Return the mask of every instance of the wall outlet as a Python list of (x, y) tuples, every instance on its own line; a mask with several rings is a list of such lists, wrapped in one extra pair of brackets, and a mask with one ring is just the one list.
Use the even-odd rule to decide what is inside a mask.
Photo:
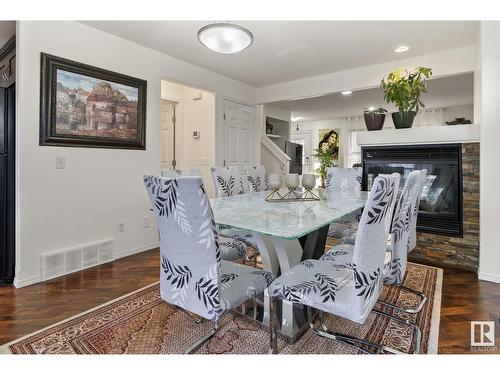
[(56, 169), (66, 169), (66, 158), (62, 156), (58, 156), (57, 158), (56, 156)]
[(118, 224), (118, 232), (124, 232), (125, 230), (125, 221), (119, 221)]
[(143, 228), (146, 228), (150, 227), (151, 223), (150, 225), (150, 217), (148, 216), (144, 216), (143, 221)]

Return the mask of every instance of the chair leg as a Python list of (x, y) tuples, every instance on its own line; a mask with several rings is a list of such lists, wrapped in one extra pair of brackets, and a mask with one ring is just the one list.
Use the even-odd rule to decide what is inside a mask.
[(218, 322), (214, 322), (213, 326), (209, 332), (204, 336), (196, 342), (189, 348), (183, 353), (185, 354), (189, 354), (191, 353), (203, 344), (212, 337), (214, 336), (218, 328)]
[[(366, 354), (376, 354), (366, 350), (363, 346), (367, 346), (375, 349), (379, 351), (386, 352), (392, 354), (407, 354), (400, 351), (381, 344), (380, 344), (356, 337), (331, 331), (325, 325), (323, 316), (323, 312), (320, 312), (320, 319), (321, 329), (315, 327), (311, 321), (310, 326), (314, 333), (320, 336), (344, 343), (361, 351)], [(380, 311), (375, 309), (371, 310), (376, 313), (410, 326), (415, 330), (415, 354), (419, 353), (421, 338), (421, 333), (419, 327), (407, 320), (402, 319)]]
[(269, 298), (270, 310), (269, 314), (270, 314), (269, 326), (270, 330), (270, 349), (269, 354), (277, 354), (277, 330), (278, 320), (276, 302), (276, 298), (271, 296)]
[(372, 309), (372, 311), (387, 318), (395, 320), (399, 322), (412, 328), (415, 332), (414, 341), (415, 349), (413, 353), (415, 354), (419, 354), (420, 352), (421, 336), (421, 331), (419, 327), (408, 319), (404, 319), (387, 313), (376, 309)]
[(186, 315), (193, 321), (197, 324), (199, 324), (203, 322), (204, 320), (205, 319), (192, 313), (183, 309), (183, 308), (177, 306), (177, 309)]
[(416, 314), (420, 312), (427, 301), (428, 297), (423, 293), (419, 291), (412, 289), (402, 285), (398, 286), (398, 287), (410, 293), (412, 293), (416, 295), (420, 298), (420, 303), (416, 306), (412, 308), (405, 308), (391, 303), (386, 301), (378, 300), (377, 302), (403, 312), (412, 314)]

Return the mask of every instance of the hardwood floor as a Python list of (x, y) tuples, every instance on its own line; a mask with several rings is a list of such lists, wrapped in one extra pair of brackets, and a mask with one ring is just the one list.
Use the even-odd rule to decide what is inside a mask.
[[(8, 342), (116, 298), (157, 281), (159, 277), (159, 250), (152, 250), (79, 272), (50, 281), (18, 289), (11, 286), (0, 286), (0, 345)], [(470, 320), (494, 320), (497, 325), (497, 332), (500, 327), (500, 285), (488, 282), (478, 281), (474, 273), (445, 268), (444, 273), (439, 342), (439, 353), (470, 353)], [(497, 346), (493, 353), (500, 353), (500, 338), (497, 334)]]

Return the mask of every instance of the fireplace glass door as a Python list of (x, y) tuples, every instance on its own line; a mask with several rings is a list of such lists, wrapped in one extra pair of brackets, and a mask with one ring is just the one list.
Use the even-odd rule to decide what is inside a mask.
[(418, 231), (458, 236), (462, 236), (462, 195), (460, 145), (434, 145), (432, 146), (408, 146), (363, 148), (363, 188), (369, 190), (376, 176), (380, 174), (390, 174), (396, 172), (401, 176), (400, 188), (402, 189), (410, 172), (417, 169), (427, 169), (427, 177), (423, 188), (419, 210), (418, 223)]

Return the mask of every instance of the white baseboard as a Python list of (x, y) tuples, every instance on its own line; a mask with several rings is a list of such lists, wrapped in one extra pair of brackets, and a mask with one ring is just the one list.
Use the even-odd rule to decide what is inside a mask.
[(478, 275), (478, 279), (485, 281), (493, 282), (496, 283), (500, 283), (500, 275), (491, 274), (479, 272)]
[[(114, 258), (115, 260), (139, 253), (145, 251), (151, 250), (160, 246), (159, 242), (155, 242), (144, 246), (115, 253)], [(13, 283), (16, 288), (20, 288), (41, 282), (42, 280), (41, 274), (22, 279), (15, 278)], [(76, 271), (79, 272), (81, 271)]]
[(37, 283), (41, 282), (41, 274), (37, 274), (39, 275), (32, 276), (21, 280), (16, 277), (14, 279), (14, 283), (13, 283), (16, 288), (20, 288), (23, 287)]
[(159, 247), (160, 243), (159, 242), (155, 242), (144, 246), (119, 252), (115, 252), (114, 257), (114, 259), (118, 259), (132, 255), (145, 251), (151, 250)]

